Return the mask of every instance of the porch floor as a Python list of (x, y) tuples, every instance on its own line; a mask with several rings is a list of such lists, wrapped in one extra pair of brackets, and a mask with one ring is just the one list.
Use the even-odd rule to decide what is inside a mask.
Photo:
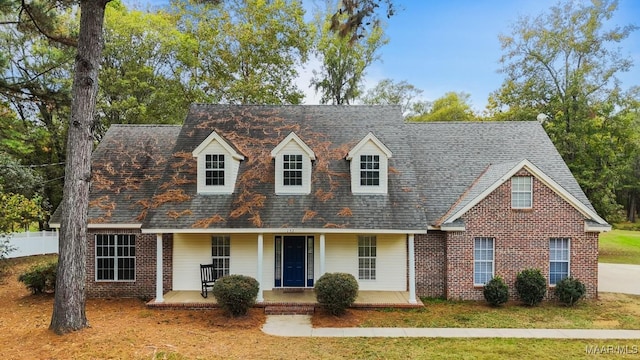
[[(387, 308), (391, 307), (400, 308), (405, 308), (424, 307), (423, 303), (417, 298), (417, 303), (413, 304), (409, 302), (409, 292), (395, 291), (360, 291), (353, 307), (362, 308)], [(146, 304), (151, 307), (172, 308), (212, 308), (217, 307), (217, 303), (214, 297), (210, 293), (208, 298), (203, 298), (199, 291), (170, 291), (164, 295), (164, 302), (158, 303), (154, 299)], [(256, 303), (255, 307), (264, 307), (274, 305), (290, 305), (292, 306), (301, 305), (317, 306), (315, 295), (312, 289), (307, 289), (294, 291), (278, 290), (265, 290), (263, 293), (264, 301)]]

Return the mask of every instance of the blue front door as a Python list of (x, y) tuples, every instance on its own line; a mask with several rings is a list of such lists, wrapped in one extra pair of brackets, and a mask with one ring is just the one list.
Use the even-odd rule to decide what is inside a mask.
[(284, 236), (283, 247), (283, 261), (284, 265), (283, 270), (283, 286), (288, 287), (305, 287), (305, 236)]

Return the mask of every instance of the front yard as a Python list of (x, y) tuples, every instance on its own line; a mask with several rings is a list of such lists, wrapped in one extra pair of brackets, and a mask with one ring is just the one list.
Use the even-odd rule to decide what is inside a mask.
[(599, 251), (599, 262), (604, 263), (635, 264), (640, 266), (640, 231), (614, 230), (613, 231), (600, 234)]
[[(560, 355), (566, 358), (592, 358), (586, 347), (597, 345), (638, 346), (637, 341), (612, 341), (602, 342), (571, 340), (500, 339), (307, 338), (282, 338), (265, 335), (260, 329), (265, 317), (261, 309), (252, 309), (249, 316), (238, 319), (229, 319), (218, 310), (154, 310), (146, 308), (143, 302), (136, 299), (88, 300), (86, 313), (92, 327), (63, 337), (48, 332), (53, 296), (32, 296), (16, 279), (19, 273), (44, 257), (12, 260), (10, 274), (0, 283), (0, 340), (2, 357), (10, 359), (216, 359), (220, 358), (243, 359), (280, 359), (284, 358), (327, 359), (359, 358), (364, 359), (405, 359), (409, 358), (494, 359), (498, 358), (555, 359)], [(530, 309), (515, 305), (500, 309), (492, 309), (481, 303), (463, 302), (427, 301), (425, 309), (414, 311), (381, 310), (377, 311), (352, 311), (344, 318), (316, 315), (313, 322), (317, 326), (441, 326), (464, 327), (486, 326), (490, 327), (639, 328), (640, 297), (604, 294), (600, 300), (581, 304), (575, 309), (567, 309), (551, 304), (538, 308)], [(638, 354), (627, 354), (627, 358), (637, 358)]]

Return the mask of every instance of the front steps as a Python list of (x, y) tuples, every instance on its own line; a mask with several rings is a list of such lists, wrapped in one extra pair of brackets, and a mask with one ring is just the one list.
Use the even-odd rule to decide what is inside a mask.
[(265, 305), (264, 311), (266, 315), (313, 315), (315, 311), (315, 305), (311, 304), (290, 304), (286, 305)]

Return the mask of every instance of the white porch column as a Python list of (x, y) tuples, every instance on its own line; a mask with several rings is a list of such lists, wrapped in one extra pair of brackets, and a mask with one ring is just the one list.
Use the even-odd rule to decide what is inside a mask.
[(164, 302), (163, 295), (163, 239), (162, 234), (158, 233), (156, 236), (157, 247), (156, 252), (156, 297), (155, 302), (158, 303)]
[(319, 257), (320, 264), (319, 265), (319, 277), (321, 277), (325, 272), (325, 234), (320, 234), (320, 238), (319, 251), (320, 252)]
[(415, 257), (414, 234), (408, 234), (409, 268), (409, 302), (413, 304), (417, 303), (416, 296), (416, 280)]
[(259, 291), (257, 297), (257, 302), (264, 302), (263, 289), (264, 291), (263, 282), (263, 253), (264, 247), (263, 234), (258, 234), (257, 265), (257, 280), (259, 283)]

